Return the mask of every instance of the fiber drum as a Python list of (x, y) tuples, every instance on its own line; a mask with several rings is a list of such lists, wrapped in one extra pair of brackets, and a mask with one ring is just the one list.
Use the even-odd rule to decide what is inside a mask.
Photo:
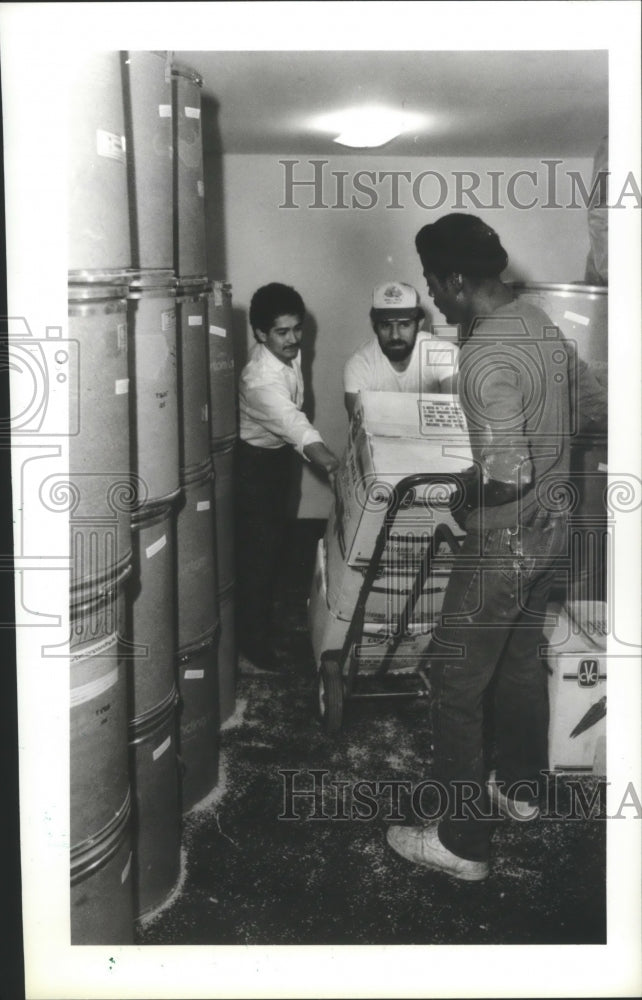
[(177, 567), (178, 647), (179, 655), (187, 655), (196, 650), (214, 635), (219, 623), (217, 592), (216, 546), (214, 533), (212, 469), (187, 481), (177, 508)]
[(132, 869), (131, 808), (129, 793), (111, 827), (99, 841), (86, 841), (71, 853), (71, 945), (92, 944), (134, 944), (134, 911)]
[(175, 498), (180, 490), (179, 473), (179, 456), (176, 323), (176, 282), (170, 272), (141, 272), (136, 273), (131, 283), (129, 295), (130, 371), (133, 395), (132, 418), (132, 465), (139, 480), (139, 504), (164, 502)]
[(157, 269), (173, 269), (172, 196), (172, 144), (171, 69), (167, 53), (151, 51), (131, 51), (122, 54), (125, 102), (125, 117), (128, 157), (128, 186), (129, 190), (132, 264), (134, 268)]
[(179, 459), (181, 471), (192, 473), (197, 470), (204, 471), (210, 464), (209, 441), (208, 337), (206, 328), (207, 318), (207, 301), (205, 280), (180, 285), (178, 291), (178, 331), (180, 444)]
[(218, 661), (220, 717), (221, 723), (233, 715), (236, 705), (237, 662), (237, 655), (235, 625), (235, 606), (234, 587), (232, 586), (219, 594), (220, 618), (221, 622)]
[(237, 418), (231, 287), (228, 283), (217, 281), (212, 283), (211, 290), (208, 296), (209, 366), (211, 412), (211, 436), (213, 449), (220, 448), (233, 441), (237, 435)]
[(124, 275), (114, 279), (95, 271), (91, 281), (80, 284), (70, 283), (68, 291), (69, 339), (73, 348), (70, 352), (69, 407), (79, 430), (69, 436), (70, 500), (70, 547), (72, 555), (72, 592), (90, 589), (127, 567), (131, 559), (131, 510), (134, 497), (130, 471), (129, 404), (126, 285)]
[(234, 583), (235, 577), (234, 523), (234, 444), (221, 449), (212, 450), (212, 459), (214, 470), (215, 513), (216, 521), (217, 564), (218, 585), (221, 592), (227, 589)]
[(135, 912), (137, 917), (143, 916), (160, 905), (170, 895), (178, 880), (180, 868), (180, 792), (176, 738), (177, 734), (176, 689), (155, 714), (143, 722), (130, 723), (129, 732), (130, 765), (134, 795), (133, 819), (134, 841), (134, 882)]
[(136, 583), (132, 586), (131, 601), (131, 640), (135, 647), (133, 665), (129, 672), (129, 718), (136, 723), (141, 723), (165, 704), (175, 687), (175, 660), (176, 636), (175, 609), (175, 517), (170, 504), (154, 508), (144, 508), (135, 514), (132, 522), (134, 545), (133, 570)]
[(174, 267), (178, 277), (200, 276), (207, 273), (204, 207), (203, 155), (201, 117), (201, 77), (191, 69), (173, 66), (172, 73), (173, 142), (174, 154), (173, 184), (174, 194)]
[(566, 337), (576, 344), (579, 356), (592, 365), (606, 364), (608, 356), (608, 288), (599, 286), (547, 283), (513, 283), (511, 287), (522, 298), (545, 311)]
[(94, 269), (118, 271), (132, 267), (128, 211), (127, 166), (121, 62), (119, 52), (94, 52), (90, 56), (76, 57), (69, 68), (69, 140), (68, 144), (69, 210), (68, 269), (74, 273)]
[(88, 840), (100, 838), (119, 814), (129, 791), (129, 777), (127, 755), (127, 692), (121, 642), (125, 625), (125, 595), (124, 580), (130, 569), (105, 593), (88, 597), (83, 604), (71, 606), (70, 667), (70, 841), (72, 850)]
[(218, 779), (218, 749), (219, 709), (217, 637), (208, 640), (201, 648), (190, 655), (180, 658), (179, 665), (180, 715), (180, 756), (183, 774), (182, 787), (182, 813), (187, 812), (216, 786)]

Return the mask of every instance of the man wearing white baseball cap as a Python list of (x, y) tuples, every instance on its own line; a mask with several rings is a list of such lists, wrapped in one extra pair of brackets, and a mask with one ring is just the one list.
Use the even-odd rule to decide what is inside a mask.
[(457, 346), (449, 341), (439, 340), (421, 329), (424, 316), (417, 291), (409, 284), (392, 279), (374, 288), (370, 317), (375, 336), (365, 341), (349, 359), (344, 368), (345, 404), (350, 417), (359, 391), (426, 392), (453, 392), (457, 365)]

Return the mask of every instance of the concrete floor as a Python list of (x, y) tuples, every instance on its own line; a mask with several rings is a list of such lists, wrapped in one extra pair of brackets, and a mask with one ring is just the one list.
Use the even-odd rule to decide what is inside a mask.
[[(597, 818), (564, 820), (570, 794), (566, 778), (559, 787), (555, 815), (528, 824), (500, 821), (493, 837), (492, 875), (485, 883), (466, 884), (406, 863), (386, 846), (385, 835), (391, 814), (390, 791), (377, 793), (368, 819), (350, 815), (355, 802), (346, 791), (343, 806), (335, 782), (406, 780), (413, 788), (430, 774), (430, 726), (427, 700), (351, 703), (339, 737), (327, 738), (315, 718), (316, 680), (306, 623), (306, 606), (316, 540), (324, 530), (322, 522), (299, 522), (287, 569), (287, 583), (279, 597), (283, 674), (239, 676), (237, 710), (221, 732), (219, 782), (211, 795), (184, 819), (181, 887), (137, 929), (140, 944), (423, 944), (432, 943), (585, 944), (606, 942), (605, 823)], [(323, 791), (317, 774), (317, 797), (294, 800), (290, 819), (283, 819), (286, 779), (301, 791), (315, 788), (311, 770), (326, 771)], [(412, 822), (409, 794), (400, 797), (400, 814)], [(583, 778), (582, 784), (590, 798), (598, 779)], [(291, 780), (278, 772), (296, 771)]]

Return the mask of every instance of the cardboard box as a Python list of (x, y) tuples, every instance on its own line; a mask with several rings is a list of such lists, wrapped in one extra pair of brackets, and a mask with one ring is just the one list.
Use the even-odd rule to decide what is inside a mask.
[(549, 614), (557, 616), (557, 622), (545, 630), (548, 638), (549, 692), (550, 717), (549, 730), (549, 767), (552, 771), (604, 775), (606, 771), (606, 681), (607, 675), (606, 650), (606, 605), (601, 602), (575, 601), (561, 607), (554, 605), (549, 606)]
[(413, 536), (412, 550), (420, 559), (422, 536), (425, 543), (438, 523), (445, 522), (456, 535), (462, 535), (447, 507), (455, 485), (448, 477), (471, 466), (472, 458), (465, 422), (456, 395), (366, 392), (359, 395), (351, 423), (348, 445), (336, 478), (334, 519), (332, 529), (336, 534), (342, 556), (352, 566), (365, 565), (369, 561), (396, 485), (406, 476), (418, 473), (428, 473), (443, 477), (440, 482), (418, 488), (411, 504), (400, 510), (395, 521), (394, 534), (384, 559), (394, 559), (404, 537)]
[[(420, 567), (416, 553), (408, 551), (408, 559), (400, 558), (382, 563), (369, 593), (366, 605), (366, 622), (389, 622), (397, 620), (405, 607), (409, 593), (415, 582), (417, 571)], [(323, 553), (326, 563), (327, 600), (330, 609), (338, 618), (349, 621), (352, 617), (364, 580), (368, 566), (350, 566), (342, 557), (338, 540), (331, 517), (323, 542)], [(412, 617), (414, 621), (433, 622), (441, 609), (453, 562), (454, 554), (447, 545), (441, 544), (439, 553), (432, 563), (432, 572), (426, 578)]]
[[(318, 543), (315, 567), (308, 606), (308, 622), (316, 666), (320, 667), (322, 654), (327, 650), (341, 651), (350, 622), (337, 616), (328, 606), (327, 580), (323, 538)], [(364, 632), (357, 643), (356, 656), (361, 662), (359, 671), (364, 673), (375, 669), (385, 654), (388, 647), (387, 640), (390, 633), (390, 625), (382, 622), (364, 623)], [(427, 623), (411, 623), (407, 634), (403, 636), (395, 656), (395, 669), (411, 671), (415, 669), (424, 656), (433, 626)]]

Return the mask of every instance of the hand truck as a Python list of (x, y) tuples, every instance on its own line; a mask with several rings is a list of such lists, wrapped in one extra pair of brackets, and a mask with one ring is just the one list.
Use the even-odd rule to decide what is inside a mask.
[[(367, 599), (380, 570), (382, 557), (390, 538), (398, 510), (411, 506), (415, 490), (421, 486), (437, 484), (459, 487), (460, 481), (456, 474), (431, 473), (409, 475), (397, 483), (377, 538), (341, 649), (325, 650), (322, 654), (317, 676), (319, 718), (327, 735), (335, 735), (341, 730), (345, 701), (387, 697), (394, 698), (409, 698), (426, 697), (430, 692), (430, 685), (423, 666), (419, 665), (413, 673), (422, 681), (418, 690), (357, 693), (353, 691), (358, 674), (359, 660), (355, 648), (363, 634)], [(382, 678), (391, 668), (396, 653), (431, 570), (434, 557), (445, 542), (453, 554), (459, 550), (460, 542), (448, 524), (438, 524), (428, 542), (403, 608), (391, 634), (386, 637), (386, 651), (373, 676)]]

